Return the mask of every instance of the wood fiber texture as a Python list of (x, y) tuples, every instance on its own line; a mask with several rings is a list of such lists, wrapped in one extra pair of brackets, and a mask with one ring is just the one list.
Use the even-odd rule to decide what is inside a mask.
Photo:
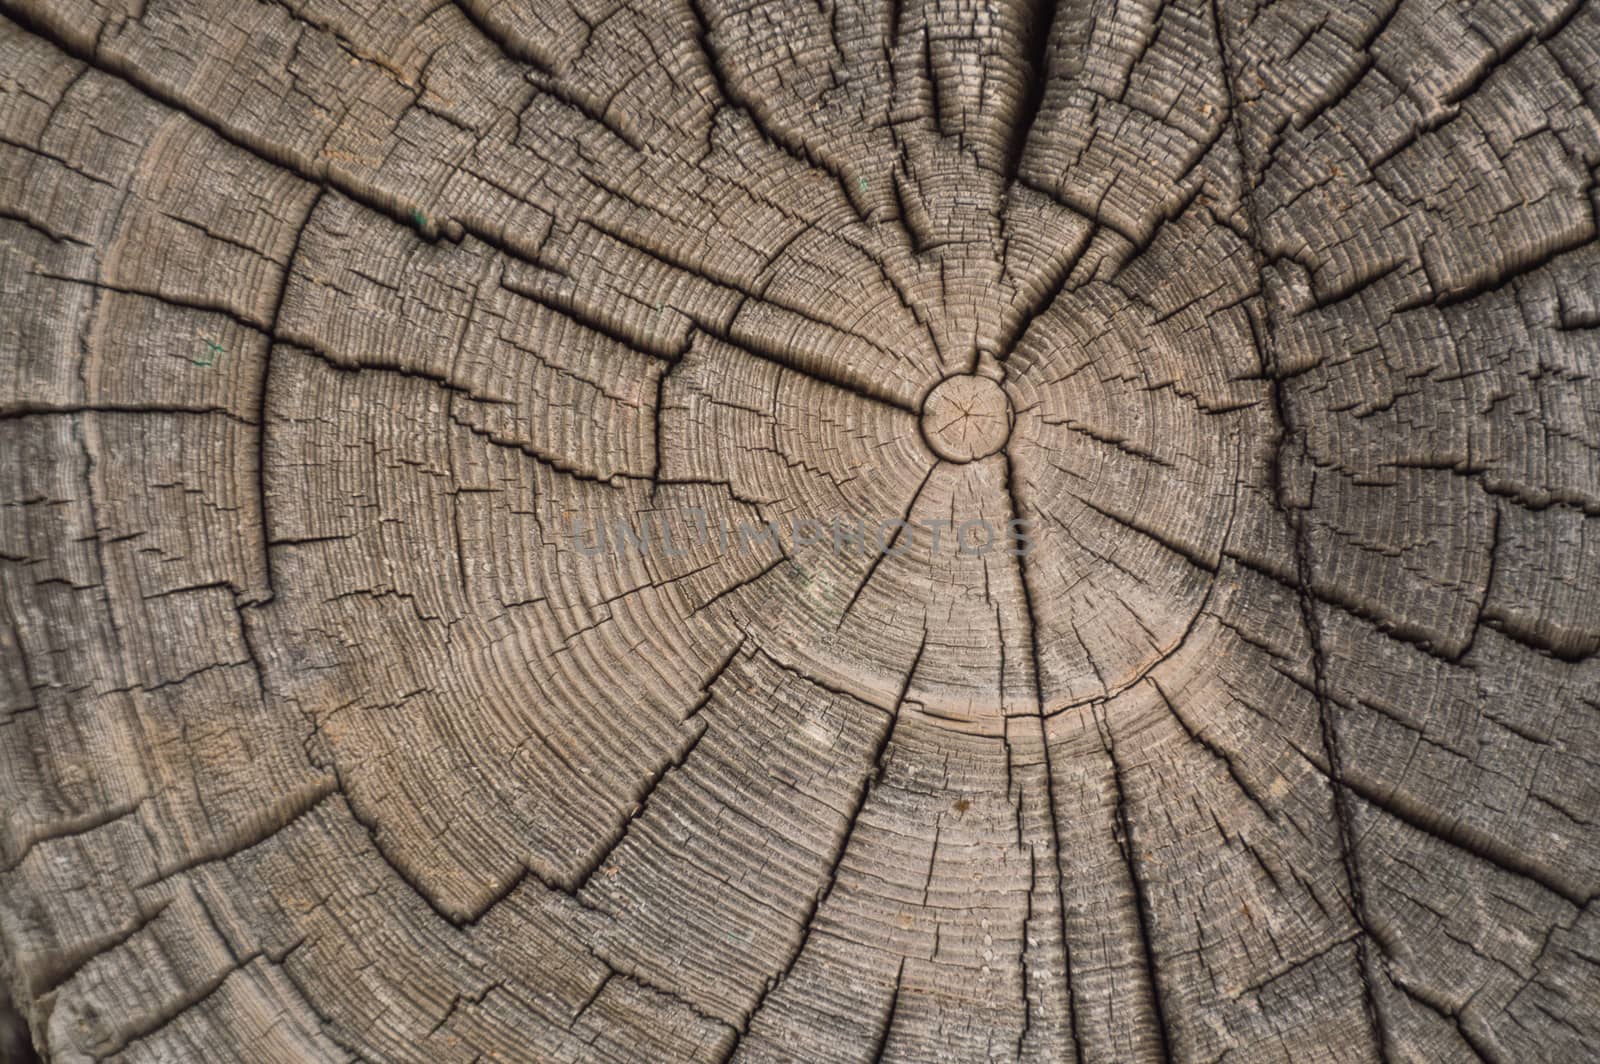
[[(12, 1016), (46, 1061), (572, 1061), (1573, 1062), (1600, 1057), (1600, 2), (1507, 0), (0, 0), (0, 965)], [(953, 525), (1031, 528), (1029, 551), (963, 549)], [(887, 523), (889, 552), (855, 549), (836, 522)], [(685, 535), (687, 514), (734, 538)], [(657, 525), (650, 549), (614, 534)], [(825, 536), (743, 534), (828, 525)]]

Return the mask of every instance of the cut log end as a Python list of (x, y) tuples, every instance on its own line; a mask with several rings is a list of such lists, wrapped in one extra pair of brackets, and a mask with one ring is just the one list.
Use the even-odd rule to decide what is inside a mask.
[(0, 0), (0, 777), (0, 1059), (168, 1061), (1587, 1061), (1600, 1049), (1600, 4), (1347, 5), (1333, 0), (611, 4), (541, 0), (397, 3)]

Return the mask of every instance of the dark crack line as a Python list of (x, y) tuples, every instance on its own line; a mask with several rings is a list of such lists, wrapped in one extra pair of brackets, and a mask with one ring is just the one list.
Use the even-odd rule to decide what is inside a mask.
[[(258, 161), (291, 174), (312, 185), (341, 192), (347, 198), (409, 230), (416, 231), (410, 205), (395, 198), (365, 191), (355, 182), (340, 177), (337, 168), (326, 162), (312, 163), (298, 158), (290, 151), (259, 136), (231, 128), (222, 118), (199, 111), (175, 93), (163, 87), (132, 63), (100, 55), (97, 44), (87, 49), (58, 35), (12, 0), (0, 0), (0, 14), (60, 51), (169, 110), (191, 120)], [(474, 229), (469, 231), (478, 239), (513, 258), (528, 261), (491, 235)]]
[(902, 989), (906, 957), (902, 956), (898, 965), (894, 988), (880, 1026), (880, 1032), (876, 1040), (870, 1060), (876, 1064), (884, 1060), (885, 1051), (889, 1043), (897, 1013)]
[[(1052, 855), (1055, 868), (1056, 894), (1065, 986), (1068, 1006), (1068, 1021), (1076, 1064), (1085, 1064), (1085, 1059), (1072, 971), (1071, 953), (1067, 930), (1067, 908), (1065, 902), (1063, 859), (1058, 816), (1055, 798), (1053, 763), (1046, 723), (1048, 719), (1043, 675), (1039, 651), (1040, 626), (1033, 600), (1026, 558), (1019, 554), (1016, 558), (1028, 627), (1044, 773), (1045, 799), (1052, 838)], [(1014, 461), (1008, 448), (1002, 452), (1005, 460), (1006, 490), (1014, 520), (1022, 520), (1022, 509), (1017, 491)]]
[(1066, 293), (1073, 274), (1087, 253), (1100, 229), (1099, 224), (1088, 218), (1089, 223), (1077, 245), (1063, 260), (1046, 284), (1044, 293), (1023, 308), (999, 342), (996, 354), (997, 360), (1003, 363), (1019, 348), (1036, 321)]
[(262, 321), (253, 319), (220, 301), (188, 300), (166, 294), (155, 290), (115, 284), (96, 278), (84, 278), (35, 268), (30, 275), (62, 283), (82, 285), (117, 294), (147, 298), (174, 308), (223, 316), (248, 329), (259, 332), (265, 327)]
[(759, 654), (777, 668), (803, 682), (822, 690), (878, 712), (891, 714), (895, 711), (893, 706), (887, 708), (871, 701), (863, 695), (806, 673), (796, 666), (780, 659), (767, 649), (759, 645), (752, 646), (752, 651)]
[(205, 112), (154, 80), (132, 62), (101, 55), (98, 42), (87, 48), (62, 37), (25, 10), (14, 0), (0, 0), (0, 15), (91, 69), (124, 85), (157, 104), (204, 127), (220, 139), (262, 163), (291, 174), (323, 190), (331, 190), (433, 243), (441, 236), (458, 243), (464, 233), (509, 259), (539, 268), (543, 264), (507, 244), (497, 233), (456, 219), (429, 221), (418, 229), (416, 205), (388, 193), (364, 189), (360, 183), (342, 176), (338, 167), (323, 159), (308, 161), (263, 136), (232, 128), (222, 116)]
[(283, 275), (266, 328), (266, 338), (258, 389), (259, 397), (256, 411), (257, 443), (256, 483), (262, 544), (262, 562), (266, 589), (263, 602), (271, 601), (276, 595), (272, 560), (267, 481), (269, 398), (273, 348), (281, 320), (282, 310), (290, 288), (302, 239), (325, 195), (325, 189), (319, 189), (312, 199), (296, 231), (283, 267)]
[[(534, 289), (520, 279), (509, 279), (502, 275), (498, 282), (500, 288), (532, 303), (612, 342), (633, 354), (669, 364), (677, 363), (686, 353), (687, 342), (675, 348), (635, 337), (607, 323), (596, 315), (580, 307), (572, 300), (560, 299)], [(537, 263), (534, 268), (554, 273), (554, 269)]]
[(1191, 741), (1206, 751), (1216, 760), (1221, 763), (1232, 782), (1245, 797), (1252, 802), (1269, 822), (1278, 824), (1278, 816), (1243, 778), (1233, 756), (1227, 751), (1204, 735), (1178, 708), (1174, 700), (1153, 675), (1148, 675), (1143, 679), (1151, 685), (1162, 702)]
[[(848, 392), (855, 396), (916, 414), (917, 408), (886, 389), (877, 388), (870, 380), (855, 381), (842, 374), (797, 365), (779, 353), (760, 344), (748, 331), (736, 333), (735, 324), (740, 310), (751, 301), (794, 316), (837, 335), (859, 343), (892, 361), (920, 372), (924, 369), (894, 355), (866, 336), (851, 332), (798, 306), (767, 299), (761, 294), (742, 287), (733, 280), (711, 275), (701, 268), (639, 243), (619, 230), (591, 221), (583, 223), (590, 229), (634, 253), (739, 297), (738, 306), (725, 323), (711, 321), (701, 315), (685, 313), (699, 330), (751, 356)], [(916, 317), (914, 309), (901, 298), (901, 303)]]
[(1011, 125), (1004, 156), (1003, 176), (1007, 186), (1016, 180), (1030, 135), (1039, 115), (1050, 77), (1050, 62), (1049, 43), (1058, 8), (1058, 0), (1034, 0), (1028, 11), (1024, 61), (1027, 72), (1026, 92), (1018, 102), (1018, 108)]
[[(635, 797), (631, 809), (616, 827), (611, 837), (596, 856), (591, 859), (585, 869), (559, 884), (563, 893), (575, 897), (586, 890), (595, 873), (605, 866), (628, 838), (635, 823), (645, 816), (659, 787), (673, 771), (682, 769), (709, 730), (709, 724), (702, 723), (681, 750), (647, 778), (641, 792)], [(707, 682), (707, 693), (709, 698), (709, 685), (713, 680)]]
[(36, 1000), (64, 986), (91, 962), (122, 947), (160, 918), (170, 905), (172, 900), (166, 897), (149, 909), (139, 909), (131, 923), (123, 929), (104, 936), (98, 936), (82, 949), (75, 951), (61, 951), (58, 962), (53, 965), (40, 965), (24, 978), (29, 994)]
[[(772, 127), (758, 105), (733, 88), (720, 51), (711, 43), (712, 27), (701, 0), (687, 0), (687, 6), (695, 26), (694, 36), (721, 101), (718, 107), (726, 106), (744, 115), (761, 140), (803, 166), (831, 178), (841, 197), (863, 227), (872, 227), (872, 219), (841, 166), (813, 149), (797, 137), (786, 137)], [(874, 263), (930, 338), (937, 361), (942, 365), (937, 338), (927, 320), (905, 300), (902, 283), (890, 276), (887, 264), (874, 258)], [(901, 232), (908, 252), (916, 246), (917, 240), (903, 217), (896, 215), (890, 219)]]
[(911, 515), (915, 509), (917, 502), (939, 465), (936, 460), (929, 468), (907, 505), (900, 523), (888, 544), (883, 544), (876, 539), (882, 528), (874, 530), (875, 544), (879, 547), (863, 578), (842, 610), (834, 626), (836, 632), (841, 629), (850, 612), (872, 579), (878, 568), (886, 558), (890, 556), (894, 546), (898, 543), (902, 533), (909, 527)]
[(917, 407), (894, 396), (886, 390), (880, 391), (867, 384), (853, 381), (842, 375), (829, 372), (818, 367), (808, 368), (800, 367), (774, 351), (764, 349), (748, 339), (742, 340), (735, 339), (731, 332), (719, 334), (702, 324), (698, 326), (711, 335), (751, 358), (775, 366), (780, 369), (845, 392), (857, 398), (885, 406), (913, 416), (920, 416)]
[(487, 17), (474, 7), (472, 0), (446, 0), (466, 22), (508, 62), (521, 67), (531, 68), (533, 74), (524, 76), (524, 80), (538, 92), (555, 100), (607, 132), (636, 152), (647, 152), (652, 149), (638, 133), (610, 115), (610, 101), (603, 102), (573, 92), (561, 84), (555, 61), (551, 58), (540, 54), (525, 42), (511, 38), (502, 29), (491, 24)]
[(28, 402), (0, 408), (0, 421), (18, 420), (37, 417), (56, 416), (70, 417), (94, 414), (129, 415), (190, 415), (219, 416), (242, 425), (253, 427), (257, 423), (224, 407), (210, 406), (187, 406), (171, 404), (132, 404), (98, 403), (54, 405)]
[(735, 1055), (772, 992), (785, 983), (798, 963), (816, 928), (816, 922), (822, 907), (831, 896), (837, 884), (842, 864), (870, 795), (881, 781), (886, 755), (896, 730), (899, 718), (898, 710), (904, 705), (927, 644), (927, 631), (924, 625), (922, 639), (908, 670), (895, 706), (895, 711), (884, 724), (871, 762), (858, 783), (857, 794), (824, 879), (816, 893), (803, 922), (800, 937), (783, 968), (766, 981), (757, 999), (745, 1017), (721, 1062), (725, 1064)]
[(780, 566), (786, 563), (792, 563), (792, 559), (784, 554), (748, 578), (737, 581), (713, 596), (691, 613), (691, 617), (699, 614), (712, 606), (724, 598), (766, 577)]
[(796, 162), (831, 178), (836, 185), (842, 198), (863, 225), (869, 224), (870, 220), (857, 198), (850, 192), (850, 183), (840, 167), (817, 153), (803, 142), (784, 137), (770, 127), (760, 108), (732, 86), (720, 51), (711, 41), (713, 30), (702, 0), (687, 0), (687, 7), (694, 24), (694, 39), (706, 61), (707, 70), (720, 98), (720, 103), (712, 100), (713, 106), (727, 106), (744, 115), (760, 138)]
[(591, 956), (616, 976), (634, 984), (652, 994), (670, 1001), (687, 1011), (704, 1024), (737, 1035), (737, 1028), (727, 1020), (704, 1011), (696, 1002), (683, 993), (668, 989), (652, 981), (637, 971), (621, 967), (613, 960), (602, 956), (586, 946)]
[[(1066, 702), (1046, 714), (1047, 719), (1072, 709), (1108, 700), (1146, 679), (1153, 681), (1153, 674), (1158, 667), (1177, 654), (1184, 647), (1203, 617), (1207, 616), (1211, 599), (1216, 591), (1221, 562), (1215, 567), (1199, 566), (1212, 574), (1205, 593), (1177, 640), (1137, 674), (1108, 689), (1103, 696), (1094, 696)], [(1237, 516), (1239, 484), (1235, 483), (1227, 522), (1219, 541), (1225, 550)], [(1064, 528), (1058, 519), (1052, 516), (1051, 520)], [(1227, 624), (1218, 616), (1218, 623)]]
[(1363, 991), (1363, 1008), (1380, 1062), (1389, 1063), (1388, 1039), (1385, 1022), (1372, 977), (1374, 962), (1366, 944), (1374, 939), (1361, 875), (1343, 769), (1337, 724), (1327, 692), (1326, 656), (1321, 629), (1308, 590), (1312, 564), (1303, 513), (1291, 512), (1285, 501), (1285, 465), (1295, 432), (1277, 356), (1277, 324), (1267, 283), (1267, 263), (1258, 236), (1261, 230), (1233, 80), (1231, 56), (1220, 8), (1221, 0), (1210, 0), (1210, 12), (1217, 44), (1223, 87), (1239, 170), (1240, 194), (1249, 229), (1247, 242), (1255, 258), (1265, 337), (1257, 336), (1258, 353), (1268, 380), (1271, 404), (1282, 431), (1272, 462), (1274, 506), (1289, 524), (1294, 543), (1300, 613), (1310, 646), (1321, 743), (1328, 763), (1332, 805), (1338, 830), (1340, 857), (1352, 902), (1352, 913), (1362, 934), (1355, 939), (1357, 968)]
[(1538, 865), (1525, 854), (1467, 823), (1449, 822), (1443, 817), (1431, 818), (1411, 802), (1396, 800), (1393, 792), (1387, 793), (1379, 786), (1357, 777), (1336, 782), (1323, 754), (1322, 758), (1286, 739), (1290, 747), (1322, 778), (1341, 793), (1359, 798), (1366, 804), (1428, 837), (1492, 866), (1500, 872), (1540, 887), (1581, 910), (1600, 896), (1600, 892), (1585, 894), (1581, 883), (1569, 881)]
[(1389, 982), (1407, 997), (1437, 1016), (1451, 1023), (1459, 1038), (1482, 1064), (1502, 1064), (1502, 1058), (1469, 1032), (1465, 1027), (1462, 1015), (1464, 1008), (1452, 1010), (1419, 987), (1411, 985), (1407, 980), (1391, 975)]
[(686, 723), (694, 719), (712, 700), (714, 696), (713, 689), (741, 656), (750, 639), (750, 633), (746, 630), (740, 639), (700, 685), (699, 690), (702, 696), (686, 714), (679, 723)]
[(1094, 715), (1104, 751), (1111, 765), (1115, 795), (1116, 839), (1133, 890), (1140, 945), (1150, 984), (1151, 1005), (1153, 1009), (1161, 1059), (1170, 1063), (1172, 1054), (1167, 1032), (1168, 1026), (1164, 990), (1153, 943), (1152, 929), (1154, 913), (1140, 867), (1142, 862), (1132, 821), (1129, 815), (1124, 768), (1117, 754), (1114, 736), (1102, 705)]

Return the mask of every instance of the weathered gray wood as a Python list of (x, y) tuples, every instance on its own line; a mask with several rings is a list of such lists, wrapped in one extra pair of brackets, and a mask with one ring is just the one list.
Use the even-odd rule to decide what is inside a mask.
[[(0, 0), (0, 979), (0, 1057), (21, 1023), (45, 1060), (582, 1060), (1573, 1061), (1600, 1058), (1600, 4), (1284, 0), (783, 2)], [(1033, 551), (963, 553), (913, 530), (885, 556), (792, 541), (587, 553), (570, 528), (697, 513), (721, 527), (804, 520), (1032, 522)]]

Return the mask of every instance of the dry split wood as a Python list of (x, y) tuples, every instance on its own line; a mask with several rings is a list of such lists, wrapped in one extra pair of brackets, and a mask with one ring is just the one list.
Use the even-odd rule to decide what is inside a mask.
[(1553, 1061), (1600, 1058), (1600, 6), (1556, 0), (889, 0), (270, 0), (0, 0), (0, 973), (14, 1008), (0, 1018), (48, 1060)]

